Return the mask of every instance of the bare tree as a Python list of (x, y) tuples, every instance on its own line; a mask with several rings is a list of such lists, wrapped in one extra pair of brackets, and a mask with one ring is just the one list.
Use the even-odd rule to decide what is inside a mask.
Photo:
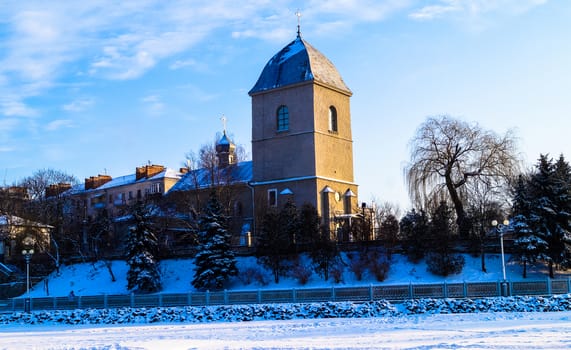
[(32, 200), (45, 199), (46, 190), (49, 186), (61, 183), (67, 183), (73, 185), (80, 183), (74, 176), (61, 171), (53, 169), (41, 169), (36, 171), (30, 176), (25, 178), (19, 182), (19, 186), (27, 188), (29, 195)]
[(467, 187), (476, 182), (501, 182), (512, 177), (519, 169), (515, 138), (510, 130), (502, 137), (491, 131), (482, 129), (476, 124), (470, 124), (447, 116), (429, 117), (419, 128), (410, 143), (411, 149), (411, 161), (405, 169), (405, 174), (411, 198), (416, 205), (422, 207), (436, 198), (447, 197), (454, 206), (458, 228), (461, 236), (468, 236), (471, 224), (464, 207), (469, 202)]
[(373, 224), (373, 228), (375, 235), (375, 240), (380, 238), (376, 236), (379, 234), (380, 228), (383, 222), (385, 222), (388, 217), (399, 218), (401, 215), (401, 210), (398, 204), (387, 201), (380, 201), (375, 198), (372, 198), (372, 213), (374, 220)]

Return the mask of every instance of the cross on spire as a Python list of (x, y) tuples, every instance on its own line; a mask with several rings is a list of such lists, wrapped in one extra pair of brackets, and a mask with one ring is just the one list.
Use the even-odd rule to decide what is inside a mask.
[(297, 28), (297, 36), (300, 37), (301, 37), (301, 32), (300, 27), (301, 17), (302, 15), (299, 9), (295, 12), (295, 14), (297, 17), (297, 23), (298, 21)]
[(219, 119), (222, 121), (223, 125), (223, 131), (225, 135), (226, 133), (226, 131), (227, 119), (224, 114), (223, 114), (221, 118)]

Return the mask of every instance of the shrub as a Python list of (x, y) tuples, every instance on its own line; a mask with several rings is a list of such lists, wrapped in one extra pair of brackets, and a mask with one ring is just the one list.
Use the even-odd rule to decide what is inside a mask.
[(330, 274), (336, 284), (343, 282), (343, 277), (344, 267), (341, 262), (337, 262), (331, 267)]
[(293, 267), (292, 272), (292, 277), (293, 277), (298, 280), (298, 282), (302, 285), (306, 285), (309, 280), (312, 274), (310, 269), (305, 266), (301, 264), (297, 264)]
[(255, 281), (259, 283), (260, 285), (265, 286), (269, 283), (268, 280), (263, 273), (259, 268), (252, 267), (248, 267), (240, 272), (238, 275), (238, 279), (245, 285), (249, 285)]
[(389, 268), (389, 263), (385, 260), (374, 260), (376, 261), (371, 261), (370, 266), (370, 270), (377, 280), (377, 281), (381, 282), (385, 280), (388, 274)]
[(349, 269), (354, 273), (357, 280), (357, 281), (361, 281), (365, 270), (367, 265), (366, 260), (357, 255), (358, 256), (349, 256), (350, 258)]
[(450, 254), (445, 254), (429, 253), (426, 258), (427, 266), (428, 271), (436, 275), (447, 276), (451, 274), (456, 274), (461, 272), (465, 264), (465, 259), (462, 255)]
[(381, 282), (385, 280), (387, 276), (390, 266), (388, 261), (388, 257), (386, 251), (382, 251), (375, 249), (376, 250), (369, 251), (366, 256), (367, 260), (366, 264), (372, 275), (374, 275), (377, 281)]

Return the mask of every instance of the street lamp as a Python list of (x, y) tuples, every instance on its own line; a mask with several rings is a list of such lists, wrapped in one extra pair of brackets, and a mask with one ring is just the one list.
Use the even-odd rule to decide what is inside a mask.
[(25, 300), (25, 312), (30, 312), (30, 266), (31, 258), (34, 253), (33, 244), (34, 242), (32, 238), (26, 237), (23, 242), (25, 247), (22, 251), (22, 255), (24, 256), (26, 264), (26, 294), (27, 296)]
[(497, 222), (499, 221), (495, 220), (494, 219), (491, 223), (496, 229), (499, 234), (500, 238), (501, 255), (502, 265), (503, 280), (502, 287), (502, 295), (505, 296), (507, 295), (507, 284), (505, 264), (504, 250), (503, 237), (509, 224), (509, 220), (505, 219), (502, 224)]

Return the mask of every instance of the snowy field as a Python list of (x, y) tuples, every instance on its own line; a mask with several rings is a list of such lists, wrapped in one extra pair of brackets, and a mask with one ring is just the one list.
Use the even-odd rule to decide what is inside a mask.
[(96, 326), (24, 326), (18, 325), (2, 326), (0, 333), (0, 349), (169, 349), (373, 349), (567, 349), (571, 348), (571, 312), (552, 312), (534, 313), (486, 313), (464, 314), (414, 315), (391, 317), (365, 318), (241, 322), (223, 323)]
[[(501, 259), (499, 255), (491, 254), (486, 256), (487, 273), (482, 273), (480, 258), (465, 254), (466, 264), (462, 273), (445, 277), (434, 275), (428, 272), (425, 261), (415, 264), (408, 262), (405, 256), (394, 255), (390, 263), (390, 270), (385, 281), (379, 282), (366, 271), (363, 276), (362, 280), (356, 280), (354, 274), (346, 267), (341, 284), (337, 284), (331, 280), (325, 281), (314, 273), (310, 278), (307, 284), (302, 285), (295, 279), (291, 277), (282, 277), (279, 284), (273, 283), (272, 272), (259, 267), (254, 257), (238, 257), (238, 266), (240, 271), (245, 271), (249, 268), (258, 268), (266, 277), (267, 284), (261, 284), (254, 280), (250, 283), (245, 283), (238, 277), (234, 278), (228, 287), (229, 290), (283, 289), (298, 288), (312, 288), (350, 286), (367, 286), (371, 284), (377, 284), (388, 285), (393, 284), (459, 282), (497, 281), (502, 279)], [(112, 280), (111, 275), (103, 262), (85, 263), (62, 266), (59, 273), (53, 272), (44, 282), (34, 285), (30, 293), (30, 297), (67, 296), (72, 289), (76, 295), (128, 294), (126, 275), (128, 268), (125, 261), (116, 260), (111, 262), (111, 268), (116, 279)], [(164, 293), (183, 293), (196, 290), (190, 285), (194, 272), (194, 259), (173, 259), (161, 261), (159, 269), (161, 273)], [(508, 280), (514, 281), (523, 280), (521, 274), (521, 266), (510, 260), (508, 255), (505, 260)], [(528, 280), (544, 280), (547, 276), (547, 269), (542, 266), (529, 267)], [(568, 272), (558, 271), (558, 278), (565, 278), (569, 276)], [(348, 263), (348, 258), (344, 255), (344, 261)]]
[[(14, 314), (0, 317), (17, 318), (0, 324), (0, 349), (107, 349), (111, 350), (148, 349), (384, 349), (571, 349), (571, 295), (549, 298), (498, 298), (477, 301), (459, 300), (443, 300), (407, 301), (396, 308), (384, 307), (377, 313), (364, 313), (369, 316), (327, 318), (323, 305), (302, 310), (313, 310), (316, 318), (304, 317), (297, 318), (299, 310), (290, 306), (278, 313), (281, 318), (296, 318), (285, 320), (263, 319), (251, 317), (249, 321), (237, 322), (226, 309), (206, 324), (198, 320), (207, 314), (204, 309), (196, 309), (197, 316), (191, 320), (185, 310), (186, 321), (168, 321), (169, 317), (178, 319), (179, 315), (153, 309), (135, 310), (137, 316), (133, 318), (132, 310), (110, 312), (111, 321), (93, 325), (100, 317), (96, 310), (67, 310), (54, 316), (49, 313), (39, 313), (25, 321)], [(112, 261), (112, 270), (117, 280), (112, 282), (110, 272), (102, 262), (63, 266), (60, 273), (52, 273), (44, 283), (37, 283), (30, 293), (32, 297), (65, 296), (73, 289), (77, 295), (126, 294), (126, 264), (121, 261)], [(388, 277), (382, 284), (423, 283), (434, 283), (462, 281), (498, 281), (501, 277), (501, 261), (499, 255), (486, 256), (488, 273), (481, 273), (479, 258), (466, 256), (466, 265), (462, 273), (444, 278), (427, 273), (425, 262), (413, 266), (403, 256), (393, 256)], [(190, 283), (194, 266), (192, 260), (172, 260), (160, 262), (163, 281), (163, 292), (172, 293), (192, 291)], [(302, 287), (295, 279), (285, 278), (278, 284), (243, 283), (240, 279), (233, 280), (230, 290), (265, 288), (298, 288)], [(366, 285), (379, 282), (367, 274), (358, 282), (347, 270), (340, 286)], [(521, 281), (521, 267), (510, 261), (507, 265), (508, 279)], [(324, 282), (315, 274), (305, 287), (339, 286), (331, 281)], [(546, 270), (539, 266), (530, 270), (530, 279), (546, 279)], [(353, 307), (338, 304), (333, 308), (342, 314), (356, 312), (354, 308), (363, 308), (363, 304)], [(253, 258), (243, 258), (238, 262), (242, 270), (256, 265)], [(231, 322), (223, 322), (221, 315), (231, 316)], [(539, 310), (562, 310), (557, 312), (536, 312)], [(264, 315), (277, 314), (270, 308)], [(567, 272), (560, 273), (559, 277), (568, 278)], [(131, 320), (121, 324), (117, 318)]]

